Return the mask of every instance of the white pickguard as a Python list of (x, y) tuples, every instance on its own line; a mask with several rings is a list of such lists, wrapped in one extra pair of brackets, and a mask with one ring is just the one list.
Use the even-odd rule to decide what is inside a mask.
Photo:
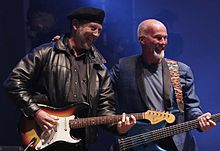
[(64, 141), (68, 143), (77, 143), (81, 141), (81, 139), (71, 137), (70, 133), (69, 120), (73, 120), (75, 117), (73, 114), (72, 116), (66, 117), (57, 117), (60, 119), (57, 122), (57, 127), (54, 129), (47, 131), (42, 132), (40, 139), (40, 142), (36, 145), (35, 150), (40, 150), (58, 141)]

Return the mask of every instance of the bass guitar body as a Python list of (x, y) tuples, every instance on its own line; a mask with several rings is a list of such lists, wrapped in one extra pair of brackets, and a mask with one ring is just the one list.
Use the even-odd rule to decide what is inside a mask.
[[(165, 127), (165, 123), (161, 123), (154, 125), (149, 124), (145, 123), (139, 123), (137, 124), (129, 131), (128, 136), (123, 137), (118, 139), (117, 141), (118, 145), (118, 148), (115, 148), (121, 151), (126, 151), (130, 150), (135, 151), (165, 151), (157, 145), (158, 143), (157, 141), (162, 139), (165, 138), (174, 136), (174, 135), (183, 133), (199, 127), (199, 123), (198, 119), (193, 119), (195, 120), (192, 120), (181, 123), (168, 126)], [(220, 113), (215, 114), (211, 115), (211, 120), (218, 122), (220, 121)]]
[[(135, 136), (135, 135), (148, 132), (165, 127), (166, 122), (161, 122), (157, 124), (153, 125), (149, 123), (140, 121), (136, 121), (138, 122), (131, 128), (126, 136), (126, 144), (122, 144), (125, 142), (119, 140), (123, 140), (123, 138), (118, 139), (117, 145), (115, 145), (113, 150), (116, 151), (167, 151), (158, 146), (157, 141), (156, 141), (141, 145), (146, 138), (146, 136), (143, 136), (143, 140), (142, 138), (140, 142), (134, 142), (135, 138), (132, 136)], [(153, 134), (149, 134), (149, 138), (151, 138)], [(129, 140), (130, 135), (133, 138)], [(132, 148), (128, 148), (131, 146), (132, 146)], [(140, 137), (142, 136), (137, 136)]]

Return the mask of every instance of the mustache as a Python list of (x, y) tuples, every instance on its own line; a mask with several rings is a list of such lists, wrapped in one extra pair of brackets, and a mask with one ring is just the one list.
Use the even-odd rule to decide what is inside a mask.
[(159, 45), (155, 47), (157, 50), (164, 50), (166, 47), (166, 45)]

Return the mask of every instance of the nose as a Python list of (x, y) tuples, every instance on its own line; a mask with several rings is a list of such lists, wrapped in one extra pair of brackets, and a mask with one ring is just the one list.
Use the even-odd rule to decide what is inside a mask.
[(160, 41), (160, 44), (165, 45), (167, 44), (167, 38), (166, 37), (162, 37)]

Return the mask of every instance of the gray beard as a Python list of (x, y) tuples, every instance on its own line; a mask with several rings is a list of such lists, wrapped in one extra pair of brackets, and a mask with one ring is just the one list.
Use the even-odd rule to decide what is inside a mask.
[(159, 52), (159, 54), (154, 51), (154, 56), (157, 61), (158, 59), (161, 60), (163, 59), (165, 55), (164, 50), (163, 51), (162, 50), (160, 54)]

